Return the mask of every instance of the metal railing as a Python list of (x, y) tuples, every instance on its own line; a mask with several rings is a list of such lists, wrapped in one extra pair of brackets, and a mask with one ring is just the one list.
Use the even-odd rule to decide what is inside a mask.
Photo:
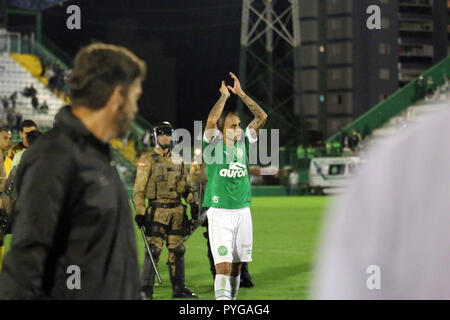
[[(348, 125), (344, 129), (345, 132), (351, 132), (355, 130), (361, 133), (363, 138), (371, 134), (376, 129), (380, 127), (384, 124), (391, 118), (395, 116), (422, 98), (418, 91), (419, 91), (418, 84), (420, 78), (416, 78), (390, 96), (385, 100), (377, 105)], [(422, 74), (425, 83), (429, 77), (432, 77), (435, 87), (439, 86), (443, 84), (445, 80), (445, 77), (450, 77), (450, 57), (447, 57)], [(336, 133), (325, 142), (329, 142), (340, 141), (341, 137), (341, 133)]]
[(16, 32), (9, 32), (4, 29), (0, 29), (0, 54), (5, 53), (9, 54), (12, 53), (22, 53), (22, 38), (20, 33)]

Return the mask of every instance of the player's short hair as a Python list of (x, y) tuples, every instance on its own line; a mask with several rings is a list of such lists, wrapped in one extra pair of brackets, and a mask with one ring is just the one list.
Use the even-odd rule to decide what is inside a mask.
[(33, 120), (25, 119), (27, 120), (23, 120), (20, 125), (20, 129), (19, 127), (20, 132), (23, 132), (24, 128), (29, 127), (36, 127), (37, 129), (37, 125)]
[(239, 117), (239, 114), (237, 112), (233, 111), (224, 111), (219, 118), (218, 122), (217, 123), (217, 127), (220, 132), (223, 132), (225, 121), (229, 114), (234, 115), (238, 117)]
[(123, 86), (124, 90), (122, 94), (126, 96), (130, 85), (138, 78), (143, 80), (146, 75), (146, 63), (125, 47), (101, 43), (94, 43), (82, 48), (77, 54), (74, 61), (74, 66), (68, 84), (72, 101), (74, 106), (81, 105), (96, 110), (100, 109), (106, 104), (114, 89), (118, 85)]

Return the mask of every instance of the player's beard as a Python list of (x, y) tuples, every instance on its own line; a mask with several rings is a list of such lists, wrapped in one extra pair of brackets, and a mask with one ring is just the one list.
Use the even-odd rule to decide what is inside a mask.
[(123, 138), (127, 135), (129, 127), (131, 123), (134, 119), (135, 118), (135, 114), (127, 111), (126, 101), (125, 101), (119, 106), (119, 110), (118, 115), (116, 121), (116, 126), (118, 130), (118, 135), (117, 133), (118, 138)]

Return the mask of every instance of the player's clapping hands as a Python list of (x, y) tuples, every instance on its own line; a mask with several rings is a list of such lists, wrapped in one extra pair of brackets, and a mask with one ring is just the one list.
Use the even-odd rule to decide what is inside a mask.
[(241, 87), (240, 82), (236, 75), (231, 72), (229, 73), (234, 82), (234, 86), (232, 87), (228, 85), (227, 88), (235, 94), (241, 97), (245, 94)]
[(221, 94), (222, 95), (226, 97), (227, 99), (230, 95), (230, 94), (225, 83), (225, 81), (222, 81), (221, 84), (221, 86), (219, 90)]

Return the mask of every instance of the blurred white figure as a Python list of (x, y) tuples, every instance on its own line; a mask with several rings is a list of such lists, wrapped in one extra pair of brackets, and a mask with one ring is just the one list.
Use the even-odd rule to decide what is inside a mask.
[(329, 214), (323, 236), (321, 249), (317, 263), (311, 298), (316, 299), (450, 299), (450, 111), (426, 119), (417, 126), (412, 127), (370, 152), (368, 161), (359, 174), (346, 194), (339, 198)]
[(296, 195), (297, 193), (297, 188), (299, 180), (299, 175), (297, 171), (293, 169), (289, 175), (290, 194), (291, 195)]

